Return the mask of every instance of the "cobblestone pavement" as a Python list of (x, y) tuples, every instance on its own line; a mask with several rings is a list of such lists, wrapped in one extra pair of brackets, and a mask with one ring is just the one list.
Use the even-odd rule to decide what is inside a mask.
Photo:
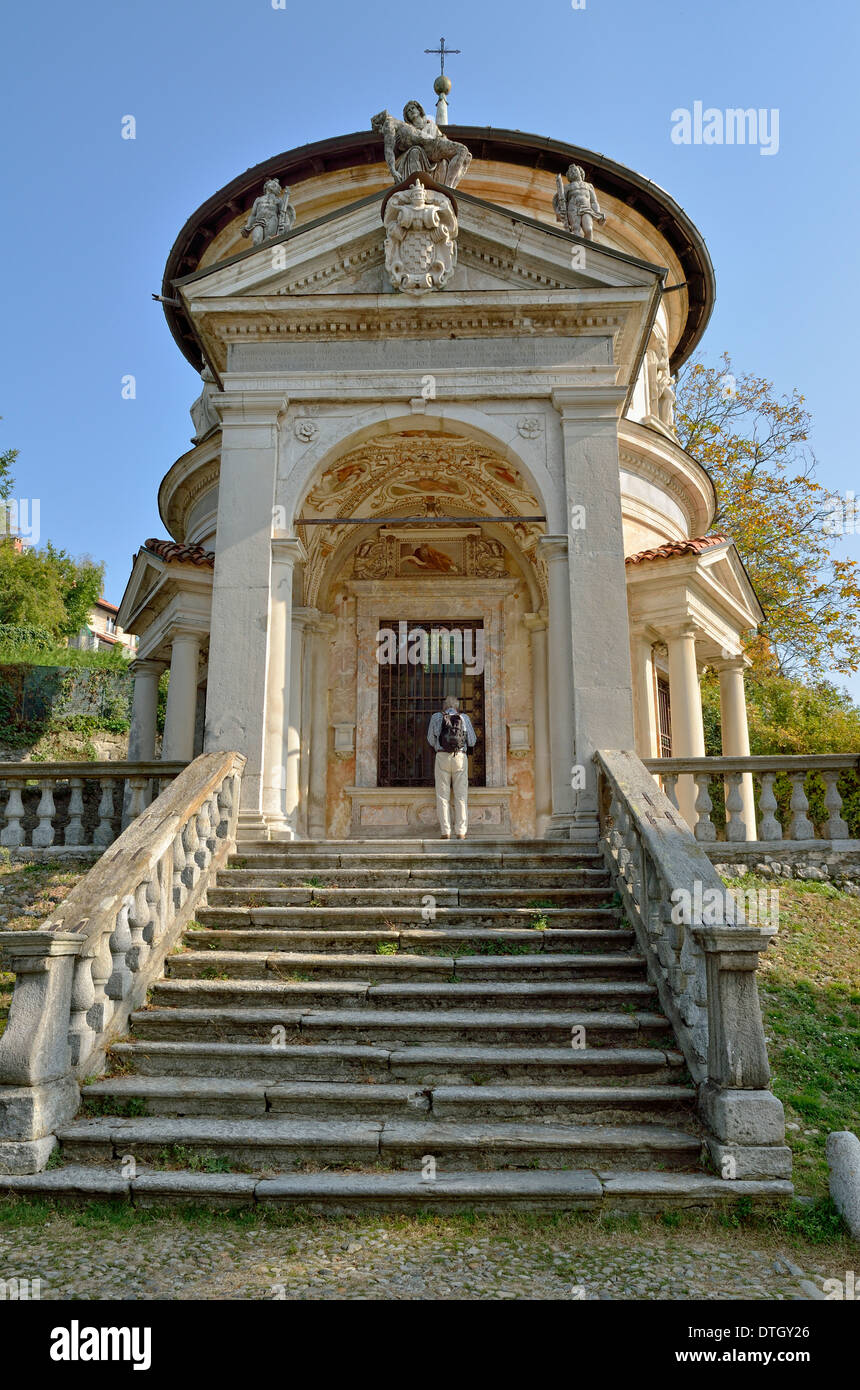
[(831, 1252), (789, 1256), (772, 1248), (748, 1249), (750, 1236), (721, 1235), (644, 1230), (638, 1235), (581, 1227), (564, 1231), (550, 1225), (488, 1231), (479, 1219), (466, 1231), (457, 1221), (428, 1223), (380, 1217), (342, 1223), (321, 1219), (286, 1228), (238, 1227), (232, 1221), (202, 1229), (191, 1222), (164, 1219), (127, 1227), (80, 1225), (65, 1217), (52, 1217), (45, 1225), (0, 1226), (0, 1280), (40, 1278), (42, 1299), (203, 1299), (374, 1300), (427, 1299), (737, 1299), (788, 1300), (820, 1298), (823, 1279), (845, 1277), (844, 1256)]

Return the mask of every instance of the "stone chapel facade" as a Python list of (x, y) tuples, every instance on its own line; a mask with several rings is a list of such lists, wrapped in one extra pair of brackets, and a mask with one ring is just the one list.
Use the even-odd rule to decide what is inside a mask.
[[(145, 540), (136, 557), (117, 620), (139, 638), (130, 759), (154, 756), (158, 678), (171, 668), (163, 757), (188, 760), (201, 750), (237, 750), (246, 755), (242, 816), (275, 838), (418, 837), (437, 833), (426, 726), (445, 689), (456, 686), (480, 736), (471, 775), (470, 828), (475, 836), (594, 838), (598, 819), (592, 753), (633, 747), (644, 757), (704, 754), (698, 674), (705, 663), (720, 669), (725, 754), (748, 754), (741, 637), (762, 618), (758, 601), (730, 538), (710, 534), (716, 498), (707, 472), (678, 445), (672, 424), (672, 377), (702, 337), (714, 301), (714, 276), (703, 238), (669, 194), (603, 156), (543, 138), (492, 129), (452, 127), (410, 144), (410, 127), (381, 113), (371, 132), (327, 140), (269, 159), (217, 192), (186, 222), (168, 259), (163, 289), (166, 318), (180, 349), (203, 375), (203, 392), (193, 408), (195, 438), (160, 483), (159, 507), (168, 538)], [(381, 633), (393, 634), (392, 659), (380, 660)]]

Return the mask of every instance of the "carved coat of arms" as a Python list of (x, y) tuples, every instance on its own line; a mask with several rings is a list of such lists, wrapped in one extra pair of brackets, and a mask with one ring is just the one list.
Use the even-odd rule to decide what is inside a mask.
[(426, 187), (417, 179), (410, 187), (390, 196), (385, 209), (385, 266), (394, 288), (412, 294), (422, 294), (444, 287), (456, 269), (458, 222), (452, 203), (443, 193)]

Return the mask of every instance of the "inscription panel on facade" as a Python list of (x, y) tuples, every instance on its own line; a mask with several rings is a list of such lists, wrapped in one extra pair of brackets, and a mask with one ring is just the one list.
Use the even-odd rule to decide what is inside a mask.
[(612, 339), (606, 335), (521, 338), (397, 339), (396, 344), (390, 341), (265, 343), (231, 345), (229, 351), (229, 370), (239, 372), (318, 372), (328, 374), (353, 370), (389, 370), (393, 367), (423, 373), (446, 369), (555, 368), (610, 365), (612, 360)]

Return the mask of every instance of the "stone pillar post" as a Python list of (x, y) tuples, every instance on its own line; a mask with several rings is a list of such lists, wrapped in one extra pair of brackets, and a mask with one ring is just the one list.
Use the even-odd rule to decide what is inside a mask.
[(134, 676), (134, 690), (128, 753), (129, 761), (153, 761), (155, 756), (158, 692), (158, 684), (164, 668), (163, 663), (139, 658), (130, 665)]
[[(695, 630), (692, 624), (686, 624), (666, 635), (668, 654), (672, 731), (672, 753), (675, 758), (704, 758), (705, 748), (702, 710), (695, 645)], [(695, 805), (697, 793), (694, 779), (688, 775), (681, 775), (676, 784), (679, 810), (693, 831), (696, 821)]]
[(639, 631), (634, 631), (631, 638), (631, 661), (634, 684), (634, 704), (636, 727), (636, 749), (641, 759), (659, 757), (659, 736), (655, 695), (653, 648), (651, 637)]
[(574, 735), (570, 594), (568, 570), (568, 542), (566, 536), (545, 536), (538, 541), (539, 550), (546, 560), (548, 577), (548, 646), (550, 656), (548, 666), (548, 703), (552, 812), (546, 834), (567, 839), (573, 823), (574, 800), (572, 786)]
[(336, 622), (334, 614), (320, 613), (314, 623), (312, 639), (312, 658), (310, 678), (310, 693), (311, 715), (308, 805), (308, 834), (311, 839), (326, 838), (326, 812), (328, 757), (328, 730), (329, 726), (328, 699), (330, 645)]
[(265, 736), (262, 771), (262, 809), (267, 818), (282, 822), (287, 815), (286, 804), (287, 773), (293, 633), (293, 599), (294, 565), (304, 559), (304, 549), (297, 538), (281, 537), (271, 540), (271, 586), (268, 620), (269, 629), (267, 678), (265, 696)]
[(568, 568), (572, 637), (574, 736), (574, 763), (584, 771), (585, 785), (576, 790), (572, 839), (587, 842), (598, 836), (597, 771), (592, 758), (597, 749), (631, 749), (634, 745), (632, 684), (628, 635), (629, 627), (625, 574), (617, 429), (625, 394), (622, 388), (599, 385), (553, 392), (553, 403), (560, 415), (563, 438), (568, 516)]
[(210, 647), (204, 751), (240, 751), (248, 758), (242, 782), (242, 806), (245, 813), (261, 812), (266, 721), (271, 555), (274, 498), (279, 446), (279, 420), (288, 403), (282, 392), (234, 392), (213, 398), (223, 422), (217, 529), (217, 561), (213, 580)]
[(525, 614), (524, 623), (531, 636), (534, 741), (533, 750), (536, 833), (539, 837), (544, 835), (552, 814), (551, 759), (549, 725), (547, 653), (547, 615), (542, 609), (539, 613)]
[[(722, 739), (722, 752), (725, 757), (748, 757), (750, 752), (748, 725), (744, 686), (745, 659), (741, 654), (734, 658), (715, 663), (719, 676)], [(742, 775), (741, 794), (747, 841), (757, 839), (756, 816), (752, 773)]]
[(289, 679), (289, 699), (285, 746), (286, 764), (285, 795), (285, 813), (294, 839), (300, 835), (303, 809), (301, 803), (301, 769), (305, 652), (306, 630), (311, 619), (311, 610), (304, 608), (294, 608), (292, 613)]
[(198, 632), (179, 630), (173, 634), (167, 706), (162, 752), (163, 760), (191, 761), (194, 754), (194, 742), (200, 638)]

